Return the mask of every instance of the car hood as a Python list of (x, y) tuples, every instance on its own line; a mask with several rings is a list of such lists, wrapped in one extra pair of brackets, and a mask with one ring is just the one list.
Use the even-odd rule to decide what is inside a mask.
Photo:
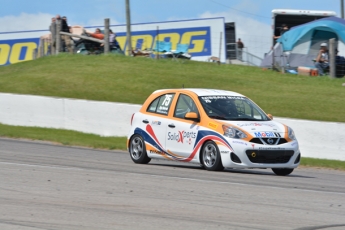
[(283, 136), (286, 131), (285, 129), (285, 125), (275, 121), (223, 121), (223, 120), (219, 122), (221, 122), (224, 124), (232, 125), (241, 129), (249, 133), (255, 137), (272, 137), (277, 136), (276, 134), (277, 133), (281, 134), (279, 135), (278, 136)]

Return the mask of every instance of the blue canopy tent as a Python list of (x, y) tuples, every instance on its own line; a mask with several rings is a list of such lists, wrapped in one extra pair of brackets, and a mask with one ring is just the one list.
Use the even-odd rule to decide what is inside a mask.
[(308, 23), (293, 27), (287, 32), (285, 33), (278, 39), (276, 44), (272, 50), (265, 57), (261, 65), (263, 67), (272, 67), (272, 65), (278, 67), (284, 67), (288, 66), (290, 67), (307, 66), (314, 67), (313, 59), (315, 59), (320, 49), (320, 44), (324, 42), (329, 43), (329, 39), (334, 38), (338, 41), (338, 49), (341, 55), (345, 55), (345, 20), (335, 17), (328, 17)]

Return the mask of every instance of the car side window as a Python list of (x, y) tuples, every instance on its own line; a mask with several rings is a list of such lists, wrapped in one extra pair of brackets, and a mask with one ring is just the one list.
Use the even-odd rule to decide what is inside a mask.
[(198, 114), (199, 116), (199, 112), (197, 108), (195, 103), (192, 98), (186, 95), (182, 94), (181, 93), (178, 99), (174, 114), (174, 117), (181, 118), (185, 119), (184, 118), (187, 112), (194, 112)]
[(147, 110), (147, 112), (154, 112), (155, 114), (157, 107), (158, 103), (160, 99), (160, 97), (159, 97), (155, 99), (149, 106)]
[(161, 114), (167, 115), (169, 111), (171, 104), (175, 94), (165, 94), (155, 99), (149, 106), (147, 110), (147, 112), (151, 112)]

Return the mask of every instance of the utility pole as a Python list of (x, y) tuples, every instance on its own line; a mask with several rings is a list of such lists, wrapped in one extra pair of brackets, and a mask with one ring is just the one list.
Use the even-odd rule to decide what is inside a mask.
[(127, 32), (127, 47), (128, 53), (126, 53), (130, 56), (132, 52), (131, 35), (131, 29), (130, 12), (130, 7), (129, 0), (126, 0), (126, 16)]
[(344, 19), (344, 0), (340, 0), (341, 2), (341, 18)]
[(109, 32), (110, 20), (109, 18), (105, 18), (104, 21), (104, 42), (105, 40), (104, 47), (104, 52), (105, 54), (109, 53), (110, 49), (109, 44), (110, 40), (109, 42)]

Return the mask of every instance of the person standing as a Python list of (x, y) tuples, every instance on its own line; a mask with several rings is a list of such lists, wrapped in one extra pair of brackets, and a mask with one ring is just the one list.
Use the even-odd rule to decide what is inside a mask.
[[(70, 36), (66, 35), (61, 35), (61, 39), (65, 42), (65, 45), (70, 53), (73, 53), (72, 45), (72, 41)], [(62, 16), (61, 25), (61, 31), (63, 32), (70, 33), (70, 29), (67, 23), (67, 19), (65, 15), (63, 18)]]
[(243, 61), (242, 55), (243, 53), (244, 44), (241, 40), (240, 37), (237, 42), (238, 57), (237, 59)]
[(110, 28), (109, 30), (109, 44), (110, 48), (114, 47), (116, 34), (114, 33), (113, 32)]
[(288, 31), (289, 31), (289, 28), (287, 24), (282, 24), (281, 28), (280, 29), (280, 34), (277, 36), (273, 36), (273, 37), (275, 40), (280, 38), (282, 35)]
[(51, 37), (51, 45), (50, 49), (51, 53), (54, 53), (55, 55), (56, 41), (56, 18), (54, 17), (53, 16), (50, 27)]

